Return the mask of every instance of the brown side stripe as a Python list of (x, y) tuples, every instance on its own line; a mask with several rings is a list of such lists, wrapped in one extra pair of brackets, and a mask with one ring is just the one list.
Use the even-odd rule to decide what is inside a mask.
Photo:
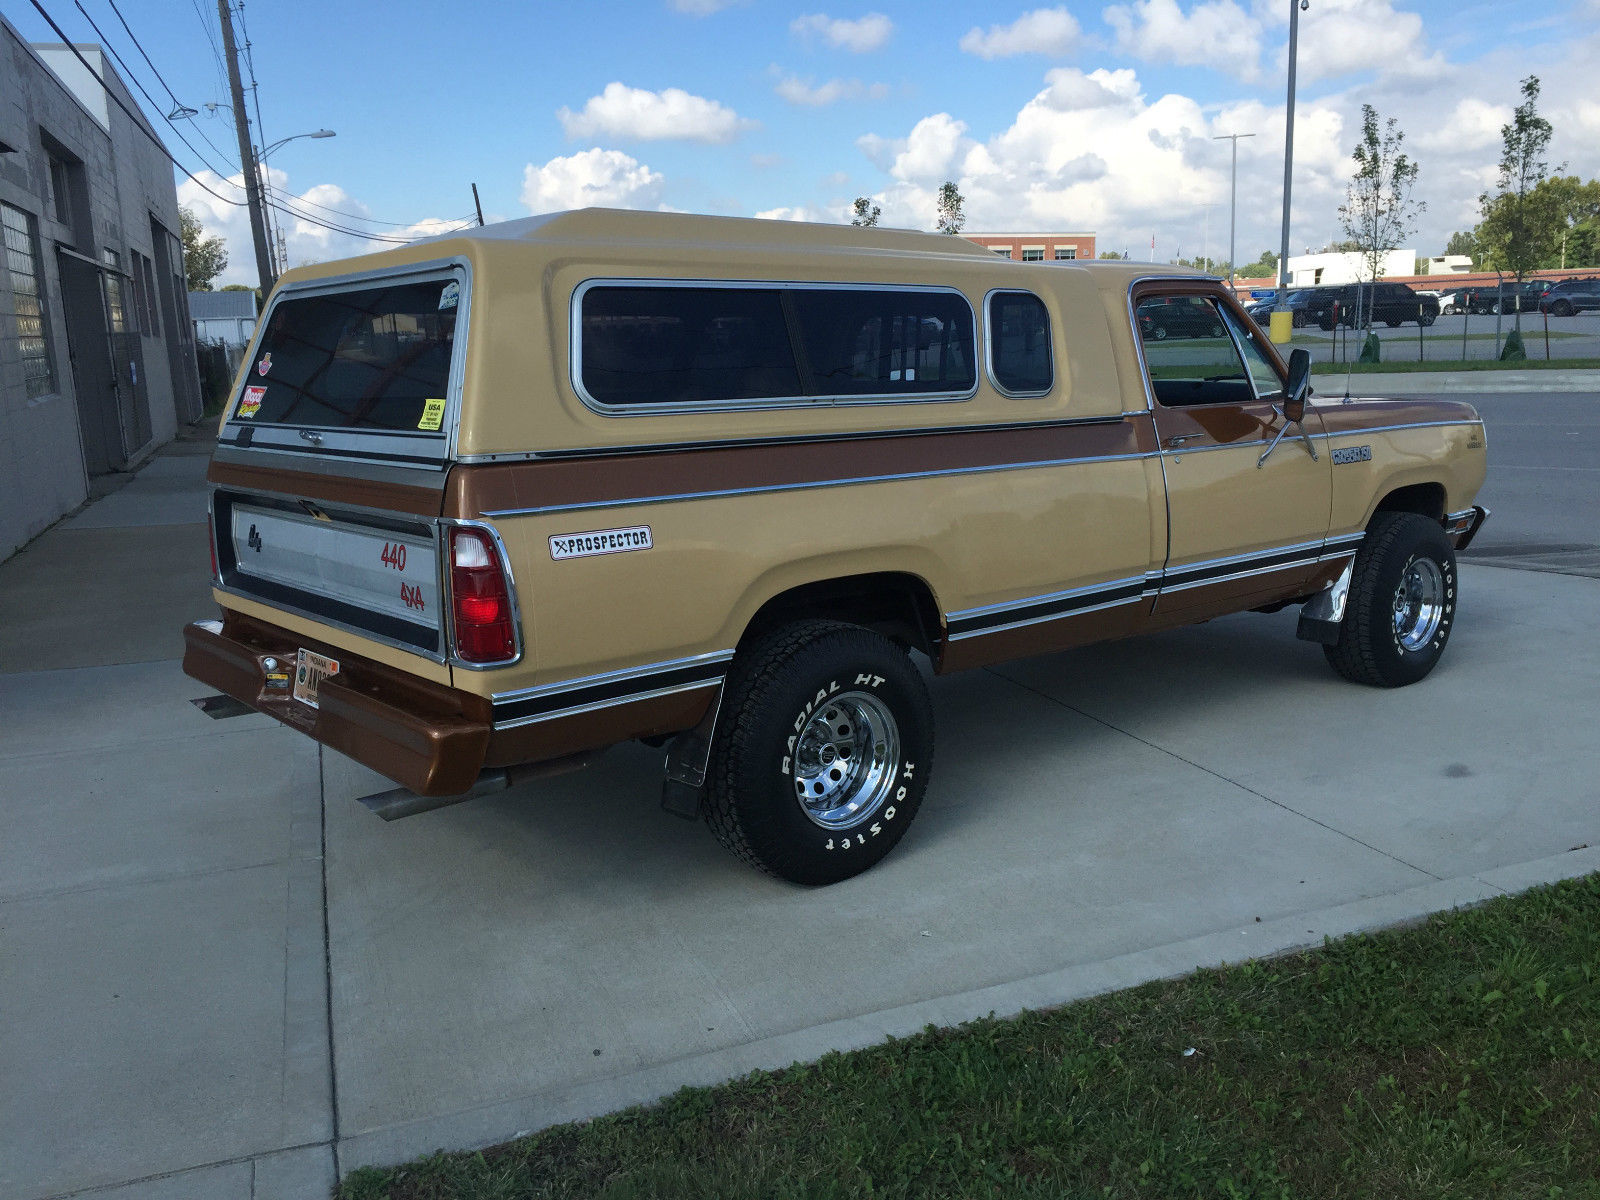
[(460, 466), (451, 471), (445, 502), (446, 515), (469, 518), (486, 513), (633, 502), (662, 497), (771, 488), (812, 486), (885, 476), (982, 470), (1067, 460), (1105, 458), (1154, 452), (1156, 445), (1150, 417), (1141, 414), (1106, 422), (1025, 427), (1002, 426), (989, 429), (810, 442), (698, 448), (663, 454), (620, 454), (587, 458)]
[(206, 474), (210, 483), (242, 490), (285, 494), (335, 504), (345, 504), (434, 518), (440, 514), (441, 494), (437, 490), (379, 481), (290, 470), (280, 468), (220, 462), (214, 459)]

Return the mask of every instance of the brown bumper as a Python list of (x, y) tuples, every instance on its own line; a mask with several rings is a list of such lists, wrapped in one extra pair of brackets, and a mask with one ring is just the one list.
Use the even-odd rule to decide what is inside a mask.
[[(420, 679), (338, 649), (309, 641), (269, 624), (230, 612), (220, 633), (197, 623), (185, 627), (185, 673), (337, 750), (421, 795), (455, 795), (469, 790), (483, 766), (493, 723), (488, 700)], [(281, 672), (291, 673), (300, 647), (331, 657), (340, 662), (340, 674), (323, 680), (318, 691), (319, 708), (293, 700), (289, 684), (269, 687), (264, 659), (276, 658)]]

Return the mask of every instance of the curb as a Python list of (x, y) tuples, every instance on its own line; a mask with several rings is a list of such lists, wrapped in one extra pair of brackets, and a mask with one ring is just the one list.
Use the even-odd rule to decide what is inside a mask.
[(830, 1052), (860, 1049), (919, 1032), (929, 1024), (947, 1026), (992, 1016), (1009, 1018), (1024, 1010), (1054, 1007), (1155, 981), (1184, 976), (1202, 968), (1278, 956), (1321, 945), (1324, 940), (1412, 923), (1438, 912), (1477, 905), (1499, 897), (1600, 870), (1600, 848), (1581, 847), (1541, 859), (1430, 882), (1406, 890), (1208, 934), (1099, 961), (1078, 964), (1028, 978), (851, 1017), (607, 1078), (434, 1117), (349, 1134), (338, 1139), (342, 1169), (397, 1165), (442, 1148), (465, 1149), (488, 1146), (558, 1124), (597, 1117), (629, 1106), (656, 1101), (686, 1086), (712, 1086), (758, 1070), (779, 1070), (797, 1062), (811, 1062)]

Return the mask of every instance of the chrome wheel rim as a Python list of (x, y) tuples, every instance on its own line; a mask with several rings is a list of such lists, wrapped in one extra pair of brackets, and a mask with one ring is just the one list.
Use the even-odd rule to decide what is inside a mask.
[(1415, 651), (1426, 645), (1439, 630), (1444, 610), (1444, 581), (1440, 566), (1428, 558), (1417, 558), (1407, 565), (1394, 597), (1393, 613), (1395, 634), (1400, 645), (1407, 651)]
[(794, 786), (801, 809), (812, 823), (829, 830), (849, 829), (870, 819), (888, 798), (894, 786), (900, 755), (899, 727), (888, 707), (874, 695), (849, 691), (829, 699), (810, 717), (796, 744), (793, 765)]

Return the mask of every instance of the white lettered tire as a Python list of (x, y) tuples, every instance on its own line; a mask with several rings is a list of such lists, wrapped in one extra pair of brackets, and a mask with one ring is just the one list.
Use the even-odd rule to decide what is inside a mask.
[(772, 631), (741, 650), (728, 677), (706, 785), (705, 819), (720, 841), (748, 864), (792, 882), (810, 885), (830, 884), (858, 874), (880, 861), (898, 842), (920, 806), (932, 764), (934, 714), (923, 678), (900, 645), (863, 627), (829, 621), (800, 621)]

